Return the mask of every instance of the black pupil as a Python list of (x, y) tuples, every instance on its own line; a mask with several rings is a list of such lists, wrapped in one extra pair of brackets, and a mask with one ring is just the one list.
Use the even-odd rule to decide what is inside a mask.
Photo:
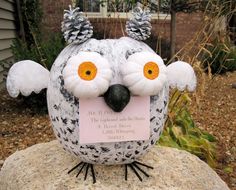
[(152, 70), (148, 70), (148, 74), (152, 74)]
[(88, 70), (87, 72), (86, 70), (86, 75), (90, 75), (91, 73), (92, 72)]

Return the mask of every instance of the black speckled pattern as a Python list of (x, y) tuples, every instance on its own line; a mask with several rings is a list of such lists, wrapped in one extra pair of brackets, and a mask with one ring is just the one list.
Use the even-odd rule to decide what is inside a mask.
[(53, 126), (54, 133), (65, 150), (78, 157), (83, 161), (94, 164), (105, 164), (109, 165), (114, 164), (121, 164), (130, 163), (147, 152), (150, 147), (154, 145), (159, 138), (162, 132), (167, 113), (169, 90), (168, 84), (164, 85), (162, 90), (155, 96), (150, 97), (151, 106), (150, 109), (150, 138), (145, 141), (129, 141), (125, 142), (103, 143), (80, 145), (79, 142), (79, 100), (67, 91), (64, 87), (64, 81), (62, 76), (62, 72), (69, 58), (75, 55), (80, 51), (89, 51), (102, 52), (102, 54), (109, 62), (112, 66), (113, 74), (111, 84), (122, 84), (122, 79), (120, 73), (120, 66), (126, 62), (126, 57), (133, 52), (147, 51), (154, 52), (145, 44), (126, 37), (115, 40), (98, 40), (92, 39), (80, 45), (71, 44), (62, 51), (51, 68), (50, 79), (47, 95), (49, 113)]

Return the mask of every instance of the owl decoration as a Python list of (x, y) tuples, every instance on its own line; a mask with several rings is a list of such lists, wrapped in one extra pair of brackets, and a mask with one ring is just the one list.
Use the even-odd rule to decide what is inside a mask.
[[(71, 8), (65, 11), (62, 27), (64, 37), (68, 44), (58, 56), (53, 65), (50, 72), (39, 64), (33, 61), (26, 60), (15, 63), (10, 69), (7, 78), (7, 89), (11, 97), (16, 97), (20, 94), (27, 96), (34, 92), (39, 93), (42, 89), (47, 88), (47, 100), (49, 113), (55, 135), (64, 149), (78, 158), (81, 162), (69, 171), (68, 173), (78, 169), (77, 177), (85, 170), (85, 180), (89, 171), (95, 184), (96, 180), (96, 171), (94, 165), (98, 164), (107, 165), (113, 165), (120, 164), (124, 165), (125, 171), (125, 179), (127, 180), (128, 172), (128, 168), (135, 173), (139, 180), (143, 180), (143, 176), (150, 177), (145, 170), (154, 168), (138, 161), (138, 158), (145, 154), (154, 145), (161, 135), (167, 114), (169, 91), (169, 87), (192, 91), (196, 88), (196, 77), (192, 67), (187, 63), (180, 61), (174, 62), (167, 66), (164, 63), (163, 59), (141, 40), (147, 39), (151, 33), (150, 14), (147, 10), (143, 10), (139, 7), (134, 9), (132, 18), (127, 21), (126, 28), (128, 37), (123, 37), (119, 39), (107, 39), (99, 40), (91, 38), (93, 33), (93, 28), (87, 18), (79, 10), (79, 8)], [(116, 114), (121, 113), (128, 107), (131, 100), (136, 97), (148, 97), (148, 101), (150, 102), (148, 123), (149, 137), (145, 140), (120, 141), (80, 144), (80, 105), (83, 100), (101, 98), (112, 113)]]

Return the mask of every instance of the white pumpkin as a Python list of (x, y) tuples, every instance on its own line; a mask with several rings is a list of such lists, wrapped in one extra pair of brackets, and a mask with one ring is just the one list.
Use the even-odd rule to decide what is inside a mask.
[(123, 67), (121, 71), (123, 75), (123, 81), (125, 85), (129, 88), (133, 95), (148, 96), (152, 95), (156, 95), (160, 92), (167, 81), (166, 71), (166, 67), (161, 57), (158, 55), (154, 53), (150, 52), (139, 52), (133, 54), (128, 58), (127, 62)]
[(168, 79), (169, 86), (172, 88), (176, 88), (181, 91), (184, 91), (187, 87), (188, 91), (194, 91), (196, 87), (197, 83), (197, 81), (195, 73), (193, 69), (190, 64), (187, 63), (182, 61), (177, 61), (173, 63), (169, 65), (168, 65), (167, 69)]
[(109, 65), (108, 61), (98, 53), (94, 52), (80, 52), (75, 56), (71, 57), (68, 61), (63, 71), (63, 76), (65, 84), (65, 88), (71, 93), (78, 98), (90, 98), (97, 97), (107, 91), (112, 76), (112, 72)]

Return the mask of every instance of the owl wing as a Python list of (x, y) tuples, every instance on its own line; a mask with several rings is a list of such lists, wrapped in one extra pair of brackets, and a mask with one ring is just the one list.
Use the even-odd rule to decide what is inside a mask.
[(192, 66), (185, 62), (181, 61), (177, 61), (167, 66), (167, 71), (168, 81), (171, 88), (176, 88), (182, 91), (186, 89), (186, 88), (190, 91), (194, 91), (196, 87), (197, 82), (195, 73), (192, 67)]
[(49, 79), (49, 71), (39, 64), (33, 61), (29, 60), (25, 60), (16, 63), (11, 67), (8, 73), (6, 84), (8, 93), (12, 97), (17, 97), (20, 93), (25, 96), (29, 96), (32, 92), (39, 93), (42, 89), (47, 88)]

